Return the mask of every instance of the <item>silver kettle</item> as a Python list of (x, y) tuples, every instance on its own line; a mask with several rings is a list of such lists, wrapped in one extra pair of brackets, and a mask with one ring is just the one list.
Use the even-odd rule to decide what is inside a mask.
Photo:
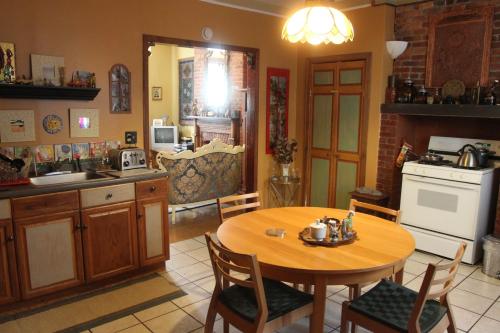
[(457, 165), (458, 168), (469, 168), (467, 169), (477, 168), (479, 165), (478, 157), (478, 153), (477, 149), (473, 145), (467, 144), (466, 144), (456, 153), (458, 153), (460, 157), (458, 158)]

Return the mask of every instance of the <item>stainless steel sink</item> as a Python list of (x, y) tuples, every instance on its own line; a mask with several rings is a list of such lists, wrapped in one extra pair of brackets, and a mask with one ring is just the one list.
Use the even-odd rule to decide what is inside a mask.
[(73, 173), (55, 174), (42, 176), (38, 177), (34, 177), (30, 178), (31, 184), (38, 186), (50, 185), (66, 183), (77, 183), (91, 181), (99, 180), (107, 178), (112, 178), (104, 174), (101, 174), (93, 172), (80, 172), (78, 173)]

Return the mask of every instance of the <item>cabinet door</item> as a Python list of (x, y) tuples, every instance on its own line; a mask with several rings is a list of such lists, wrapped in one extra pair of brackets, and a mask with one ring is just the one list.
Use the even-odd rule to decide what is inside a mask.
[(16, 246), (21, 284), (22, 298), (29, 298), (83, 284), (83, 264), (81, 248), (81, 234), (79, 228), (79, 213), (75, 211), (15, 220), (16, 236)]
[(139, 232), (139, 244), (140, 262), (141, 266), (152, 264), (167, 260), (169, 259), (168, 211), (166, 197), (164, 198), (160, 198), (137, 201)]
[(87, 281), (93, 281), (120, 274), (121, 273), (132, 270), (138, 267), (137, 234), (137, 228), (135, 202), (127, 202), (84, 210), (82, 212), (83, 243), (85, 263), (85, 273)]
[(18, 299), (18, 292), (19, 292), (17, 276), (17, 268), (14, 247), (14, 238), (12, 224), (10, 218), (5, 220), (0, 220), (0, 305), (12, 302)]

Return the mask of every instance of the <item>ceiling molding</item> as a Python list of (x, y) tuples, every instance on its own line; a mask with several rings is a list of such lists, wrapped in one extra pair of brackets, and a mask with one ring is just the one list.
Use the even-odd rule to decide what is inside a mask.
[[(222, 6), (269, 15), (283, 18), (287, 16), (292, 9), (295, 8), (305, 2), (304, 0), (200, 0), (200, 1), (216, 5)], [(419, 2), (430, 1), (428, 0), (347, 0), (337, 0), (333, 2), (336, 8), (342, 11), (349, 11), (369, 7), (373, 4), (380, 5), (386, 4), (396, 6)]]

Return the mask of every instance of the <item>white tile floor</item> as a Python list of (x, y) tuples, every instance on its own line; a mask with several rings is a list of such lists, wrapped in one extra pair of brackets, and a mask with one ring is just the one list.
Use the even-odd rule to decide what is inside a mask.
[[(203, 326), (209, 302), (214, 285), (214, 280), (203, 235), (192, 239), (171, 244), (171, 260), (167, 261), (164, 277), (176, 284), (185, 291), (187, 295), (107, 324), (91, 329), (92, 332), (120, 332), (135, 333), (149, 332), (158, 333), (162, 332), (174, 333), (203, 332)], [(450, 295), (456, 322), (459, 332), (465, 332), (496, 333), (500, 332), (500, 281), (486, 276), (481, 271), (479, 266), (461, 265), (456, 280), (455, 286)], [(425, 253), (415, 252), (407, 262), (405, 269), (404, 284), (417, 291), (423, 279), (423, 274), (429, 262), (437, 263), (445, 259)], [(348, 290), (343, 286), (329, 286), (325, 321), (324, 332), (339, 332), (341, 303), (348, 298)], [(308, 320), (304, 319), (279, 331), (286, 333), (295, 333), (308, 332)], [(222, 321), (220, 317), (215, 326), (215, 332), (222, 333)], [(230, 332), (239, 332), (233, 328)], [(362, 289), (365, 291), (370, 287)]]

